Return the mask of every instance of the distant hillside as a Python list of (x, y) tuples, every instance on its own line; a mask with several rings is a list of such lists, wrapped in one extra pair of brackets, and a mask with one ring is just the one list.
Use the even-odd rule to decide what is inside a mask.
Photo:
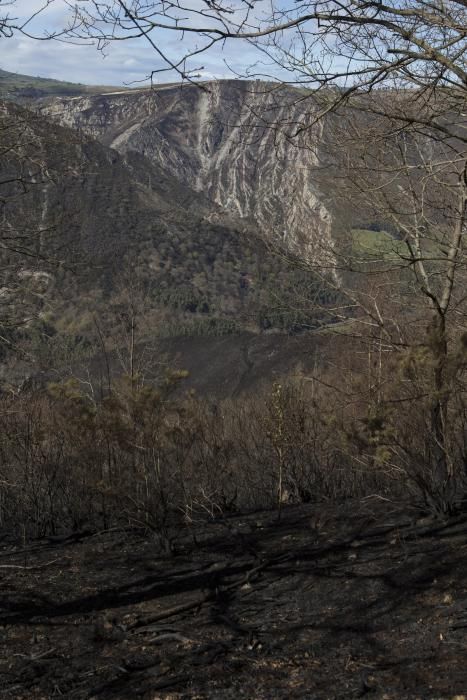
[[(67, 127), (85, 133), (124, 156), (137, 153), (187, 187), (202, 194), (236, 219), (253, 221), (256, 230), (266, 240), (283, 244), (309, 261), (331, 267), (332, 251), (344, 241), (347, 246), (359, 242), (350, 233), (351, 229), (367, 231), (359, 237), (368, 255), (368, 245), (379, 247), (381, 230), (390, 233), (389, 244), (397, 232), (389, 228), (356, 188), (350, 194), (351, 182), (341, 180), (340, 150), (333, 145), (339, 131), (340, 116), (328, 116), (324, 119), (314, 119), (320, 109), (320, 98), (312, 91), (305, 92), (288, 85), (274, 85), (269, 82), (241, 80), (221, 80), (203, 83), (204, 91), (191, 84), (156, 85), (151, 89), (116, 91), (72, 98), (54, 97), (40, 101), (37, 106), (41, 113)], [(411, 156), (416, 163), (418, 150), (414, 148)]]
[[(255, 234), (253, 222), (228, 216), (207, 198), (186, 186), (157, 164), (135, 152), (121, 154), (91, 138), (55, 124), (11, 102), (0, 103), (3, 137), (17, 145), (0, 162), (1, 204), (6, 240), (0, 255), (0, 319), (12, 319), (3, 328), (3, 337), (35, 359), (36, 369), (58, 365), (74, 356), (76, 347), (87, 355), (95, 354), (96, 318), (105, 333), (107, 350), (121, 343), (122, 322), (129, 314), (128, 288), (142, 297), (137, 303), (139, 339), (149, 343), (154, 337), (214, 337), (265, 330), (295, 334), (320, 325), (327, 320), (316, 309), (316, 301), (328, 298), (323, 283), (304, 271), (290, 268), (282, 258), (271, 253)], [(10, 377), (12, 356), (4, 345), (3, 370)]]
[[(56, 80), (48, 78), (36, 77), (5, 71), (0, 69), (0, 98), (12, 100), (20, 102), (48, 97), (70, 97), (96, 94), (110, 90), (115, 90), (116, 88), (97, 86), (90, 86), (82, 84)], [(120, 91), (125, 88), (117, 88)]]
[(202, 193), (233, 217), (253, 220), (257, 230), (270, 240), (287, 241), (291, 249), (298, 250), (311, 260), (326, 258), (325, 250), (333, 247), (330, 193), (322, 193), (318, 182), (317, 167), (319, 156), (316, 151), (322, 139), (322, 125), (314, 126), (301, 142), (285, 136), (270, 125), (303, 123), (317, 107), (312, 98), (304, 102), (302, 93), (286, 86), (273, 89), (269, 84), (256, 81), (224, 80), (206, 83), (204, 91), (193, 85), (159, 85), (152, 89), (97, 95), (80, 99), (52, 98), (41, 105), (43, 113), (65, 126), (82, 131), (122, 154), (139, 153), (192, 190)]

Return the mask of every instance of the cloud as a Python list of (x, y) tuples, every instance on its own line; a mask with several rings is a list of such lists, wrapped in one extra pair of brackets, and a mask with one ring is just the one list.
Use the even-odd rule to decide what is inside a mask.
[[(151, 73), (165, 67), (162, 60), (151, 47), (140, 40), (131, 40), (110, 45), (102, 54), (94, 46), (70, 44), (56, 41), (40, 41), (20, 36), (8, 39), (1, 39), (2, 56), (0, 66), (4, 70), (37, 76), (90, 84), (122, 85), (146, 79)], [(241, 65), (234, 52), (219, 48), (207, 54), (202, 54), (191, 60), (190, 67), (214, 77), (220, 78), (230, 74), (225, 61), (241, 71), (245, 62), (245, 54)], [(166, 54), (174, 61), (179, 59), (191, 46), (166, 40), (158, 43)], [(173, 73), (159, 73), (160, 82), (173, 80), (178, 77)]]
[[(143, 81), (154, 72), (168, 67), (155, 50), (142, 38), (112, 43), (101, 53), (95, 46), (57, 41), (40, 41), (18, 34), (9, 39), (0, 38), (1, 53), (0, 68), (14, 72), (89, 84), (113, 85), (117, 86)], [(259, 57), (251, 45), (233, 41), (215, 44), (209, 52), (199, 54), (188, 61), (187, 66), (204, 79), (232, 77), (233, 73), (243, 74)], [(14, 15), (24, 20), (40, 9), (46, 7), (27, 27), (28, 32), (36, 36), (44, 36), (65, 26), (70, 15), (69, 7), (64, 0), (55, 0), (45, 7), (45, 0), (15, 0)], [(158, 30), (152, 35), (158, 47), (175, 64), (188, 53), (203, 45), (204, 38), (194, 33), (178, 34), (172, 30)], [(153, 80), (161, 82), (178, 80), (180, 76), (173, 72), (154, 73)], [(200, 0), (189, 0), (194, 9), (198, 9)]]
[(22, 37), (23, 38), (2, 39), (2, 54), (1, 67), (9, 71), (82, 83), (119, 85), (136, 80), (142, 80), (155, 68), (161, 67), (161, 63), (143, 46), (120, 45), (109, 47), (108, 54), (104, 55), (91, 46), (80, 46), (55, 42), (40, 42)]
[[(70, 15), (70, 9), (64, 0), (7, 0), (7, 4), (5, 8), (7, 14), (14, 20), (17, 26), (23, 26), (28, 32), (38, 36), (57, 30), (64, 27)], [(2, 0), (0, 0), (1, 7)]]

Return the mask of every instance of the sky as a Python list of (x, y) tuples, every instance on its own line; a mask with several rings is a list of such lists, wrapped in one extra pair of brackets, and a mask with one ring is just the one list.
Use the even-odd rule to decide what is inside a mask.
[[(11, 38), (0, 37), (0, 69), (30, 75), (95, 85), (130, 85), (146, 81), (152, 70), (161, 67), (161, 60), (150, 45), (143, 39), (116, 42), (106, 48), (105, 53), (99, 52), (95, 46), (70, 44), (58, 41), (39, 41), (17, 33)], [(207, 54), (202, 54), (193, 65), (199, 78), (204, 79), (233, 77), (235, 72), (242, 74), (259, 58), (253, 48), (237, 41), (223, 46), (219, 44)], [(37, 36), (60, 29), (66, 22), (69, 11), (64, 0), (53, 0), (52, 4), (28, 25), (28, 32)], [(174, 32), (164, 31), (156, 35), (158, 45), (174, 59), (183, 55), (187, 48), (199, 40), (193, 35), (182, 37)], [(7, 13), (12, 17), (24, 19), (44, 4), (43, 0), (0, 0), (0, 16)], [(154, 76), (154, 82), (167, 82), (178, 78), (175, 73), (162, 73)]]

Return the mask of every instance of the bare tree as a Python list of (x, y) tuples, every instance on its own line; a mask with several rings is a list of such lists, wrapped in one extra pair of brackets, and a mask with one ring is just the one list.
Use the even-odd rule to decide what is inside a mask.
[[(27, 320), (31, 310), (29, 302), (41, 287), (47, 284), (47, 274), (44, 270), (44, 263), (50, 263), (54, 257), (48, 245), (50, 228), (47, 223), (44, 206), (42, 219), (37, 221), (34, 216), (25, 217), (25, 196), (33, 187), (43, 192), (52, 178), (47, 168), (45, 155), (46, 147), (37, 127), (38, 119), (33, 113), (9, 103), (0, 103), (0, 322), (1, 334), (0, 341), (9, 344), (8, 329)], [(2, 47), (6, 46), (5, 41), (19, 33), (27, 36), (31, 22), (51, 6), (55, 0), (44, 0), (41, 4), (33, 6), (27, 16), (19, 17), (16, 0), (0, 0), (0, 39)], [(44, 38), (56, 37), (58, 33), (50, 32)], [(40, 270), (35, 270), (38, 262)]]
[[(47, 282), (46, 263), (50, 262), (51, 252), (49, 245), (50, 226), (44, 208), (42, 219), (38, 221), (27, 195), (31, 188), (46, 189), (51, 179), (45, 163), (44, 145), (35, 127), (37, 119), (32, 113), (9, 104), (0, 104), (0, 273), (1, 277), (0, 322), (5, 327), (26, 320), (32, 295)], [(22, 310), (18, 316), (17, 309), (18, 303)]]
[[(355, 99), (344, 111), (339, 110), (329, 131), (330, 172), (341, 197), (364, 217), (382, 222), (386, 230), (369, 238), (371, 246), (367, 251), (358, 239), (358, 230), (350, 231), (348, 245), (341, 241), (334, 252), (339, 273), (335, 282), (345, 299), (357, 325), (379, 355), (377, 359), (381, 374), (382, 352), (396, 352), (401, 359), (418, 354), (419, 369), (423, 364), (424, 382), (407, 398), (416, 409), (418, 399), (426, 397), (429, 402), (431, 415), (427, 441), (430, 446), (427, 466), (431, 472), (439, 508), (448, 510), (453, 499), (456, 471), (463, 469), (451, 452), (449, 407), (458, 391), (466, 398), (462, 378), (465, 368), (462, 346), (467, 310), (465, 291), (467, 262), (465, 242), (467, 189), (467, 151), (464, 139), (448, 135), (429, 123), (433, 114), (437, 112), (442, 95), (433, 95), (423, 106), (417, 105), (417, 123), (410, 122), (414, 108), (404, 91), (394, 90)], [(448, 127), (461, 127), (454, 114)], [(380, 387), (373, 398), (377, 403), (381, 398)], [(428, 126), (421, 126), (425, 113)]]
[[(182, 0), (155, 2), (144, 0), (109, 0), (102, 2), (68, 0), (73, 11), (72, 32), (75, 38), (95, 38), (103, 48), (108, 42), (130, 38), (142, 38), (149, 42), (163, 64), (159, 70), (174, 71), (188, 79), (200, 68), (192, 62), (214, 46), (232, 40), (242, 40), (251, 44), (265, 57), (264, 61), (249, 70), (248, 75), (277, 75), (274, 69), (280, 68), (294, 84), (310, 85), (314, 88), (339, 84), (342, 89), (338, 101), (359, 89), (384, 84), (387, 79), (397, 76), (407, 86), (430, 89), (444, 85), (457, 89), (466, 83), (465, 51), (466, 5), (465, 0), (429, 1), (421, 0), (310, 0), (285, 6), (280, 2), (263, 3), (258, 1), (235, 3), (225, 0), (189, 3)], [(183, 35), (185, 42), (181, 44), (179, 55), (169, 56), (162, 49), (159, 37), (163, 31)], [(194, 34), (197, 43), (194, 48), (191, 38)]]

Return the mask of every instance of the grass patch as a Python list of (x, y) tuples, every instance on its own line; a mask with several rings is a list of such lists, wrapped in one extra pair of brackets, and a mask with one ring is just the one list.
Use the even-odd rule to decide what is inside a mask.
[(407, 252), (405, 243), (395, 238), (390, 234), (384, 231), (374, 231), (366, 229), (352, 229), (351, 233), (352, 247), (352, 254), (357, 257), (369, 260), (373, 259), (384, 260), (399, 260), (401, 256), (406, 255)]

